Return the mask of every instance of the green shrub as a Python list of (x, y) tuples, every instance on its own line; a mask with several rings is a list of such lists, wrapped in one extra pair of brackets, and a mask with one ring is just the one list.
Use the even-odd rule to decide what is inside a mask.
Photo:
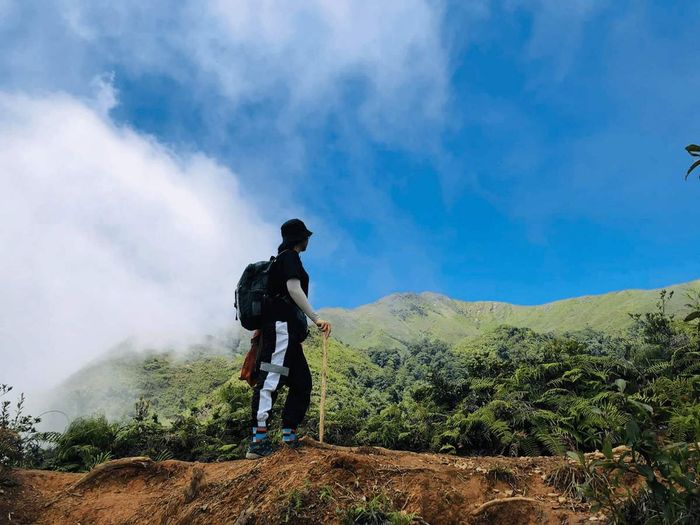
[(88, 470), (94, 466), (97, 459), (111, 455), (115, 439), (119, 429), (119, 425), (108, 422), (104, 415), (95, 417), (82, 417), (71, 422), (65, 432), (56, 440), (52, 463), (54, 468), (65, 471), (81, 471)]
[[(11, 408), (12, 402), (4, 399), (0, 401), (0, 471), (10, 467), (23, 466), (33, 463), (39, 453), (38, 445), (34, 437), (36, 430), (35, 425), (39, 423), (41, 419), (24, 414), (25, 395), (21, 394), (15, 406), (13, 415)], [(5, 384), (0, 384), (0, 399), (12, 391), (12, 387)]]
[[(652, 429), (651, 418), (640, 412), (637, 418), (630, 420), (627, 425), (625, 440), (630, 449), (615, 456), (608, 441), (604, 447), (604, 459), (587, 460), (582, 453), (575, 454), (590, 479), (603, 475), (606, 483), (584, 483), (584, 492), (588, 499), (594, 502), (593, 509), (604, 508), (616, 524), (644, 523), (653, 524), (700, 524), (700, 478), (697, 471), (700, 466), (700, 451), (696, 444), (680, 443), (671, 443)], [(634, 483), (641, 479), (643, 484), (640, 488), (635, 488)]]

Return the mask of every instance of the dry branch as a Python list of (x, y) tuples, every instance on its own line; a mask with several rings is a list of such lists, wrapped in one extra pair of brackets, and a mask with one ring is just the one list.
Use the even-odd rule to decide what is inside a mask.
[(306, 436), (299, 439), (303, 444), (310, 447), (327, 450), (333, 450), (341, 452), (347, 452), (363, 454), (390, 455), (403, 456), (414, 453), (411, 452), (392, 450), (381, 447), (369, 446), (349, 447), (334, 445), (326, 443), (322, 443), (308, 436)]
[(124, 458), (106, 462), (99, 465), (94, 468), (71, 486), (68, 490), (75, 490), (83, 487), (106, 474), (117, 470), (130, 469), (149, 469), (154, 465), (154, 461), (148, 457), (133, 457), (129, 458)]

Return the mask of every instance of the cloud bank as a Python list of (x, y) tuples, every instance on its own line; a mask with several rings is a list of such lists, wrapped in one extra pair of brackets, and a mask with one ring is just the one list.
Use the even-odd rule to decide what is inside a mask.
[(45, 387), (127, 337), (136, 336), (146, 343), (159, 344), (182, 341), (233, 325), (233, 289), (245, 263), (272, 253), (278, 229), (264, 222), (239, 187), (235, 174), (203, 155), (178, 155), (150, 137), (111, 122), (103, 111), (112, 103), (103, 83), (98, 101), (91, 103), (63, 94), (38, 97), (0, 92), (0, 245), (4, 248), (0, 262), (0, 360), (3, 364), (0, 380), (24, 388)]

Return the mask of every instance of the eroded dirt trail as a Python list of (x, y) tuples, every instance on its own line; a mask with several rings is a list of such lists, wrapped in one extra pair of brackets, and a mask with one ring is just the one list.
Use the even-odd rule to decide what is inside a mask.
[[(544, 481), (544, 477), (565, 463), (561, 458), (456, 457), (444, 455), (407, 453), (369, 447), (353, 448), (326, 448), (310, 441), (299, 451), (283, 450), (270, 457), (256, 461), (237, 461), (209, 464), (168, 461), (156, 463), (144, 458), (106, 463), (87, 475), (37, 471), (14, 471), (16, 486), (6, 487), (0, 497), (0, 523), (77, 524), (214, 524), (340, 523), (350, 508), (369, 506), (372, 500), (390, 501), (394, 509), (416, 514), (416, 523), (443, 524), (483, 523), (504, 524), (575, 524), (587, 522), (591, 516), (582, 505), (566, 499)], [(483, 503), (502, 498), (510, 499), (484, 508)]]

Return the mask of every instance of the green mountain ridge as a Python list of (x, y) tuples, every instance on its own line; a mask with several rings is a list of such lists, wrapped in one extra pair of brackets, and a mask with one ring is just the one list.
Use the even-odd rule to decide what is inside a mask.
[(645, 313), (654, 309), (662, 289), (675, 292), (667, 307), (672, 314), (681, 311), (686, 303), (685, 291), (700, 291), (700, 279), (691, 282), (650, 290), (627, 290), (560, 300), (536, 306), (524, 306), (492, 301), (478, 301), (472, 302), (457, 300), (433, 292), (392, 294), (376, 302), (353, 309), (333, 308), (321, 309), (321, 315), (333, 324), (335, 337), (350, 346), (360, 349), (388, 347), (400, 348), (426, 337), (439, 339), (451, 344), (480, 334), (504, 324), (546, 332), (563, 333), (591, 329), (614, 333), (623, 331), (632, 323), (629, 313)]

